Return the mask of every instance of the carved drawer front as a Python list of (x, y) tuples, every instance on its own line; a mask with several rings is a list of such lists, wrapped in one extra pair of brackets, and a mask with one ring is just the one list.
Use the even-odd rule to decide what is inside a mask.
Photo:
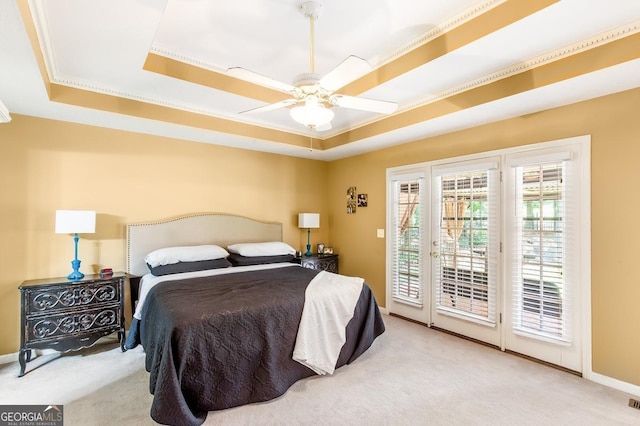
[(119, 328), (121, 323), (119, 304), (107, 307), (103, 307), (92, 309), (86, 309), (49, 315), (45, 317), (38, 316), (27, 319), (26, 327), (27, 337), (28, 341), (44, 340), (52, 338), (57, 338), (65, 336), (72, 336), (76, 334), (109, 328), (115, 330)]
[(330, 257), (319, 257), (305, 258), (301, 259), (301, 263), (303, 267), (310, 269), (320, 270), (324, 270), (329, 272), (338, 273), (338, 261), (336, 256), (332, 256)]
[(29, 290), (28, 295), (28, 299), (26, 305), (27, 315), (35, 315), (39, 313), (45, 313), (50, 314), (59, 311), (82, 306), (87, 307), (100, 304), (119, 301), (121, 296), (119, 281), (109, 281), (105, 282), (50, 287), (36, 290)]
[(317, 269), (321, 269), (326, 271), (331, 272), (337, 273), (337, 266), (335, 260), (331, 259), (332, 260), (326, 260), (322, 259), (318, 261), (318, 265)]
[(303, 262), (302, 266), (305, 268), (310, 269), (318, 269), (316, 264), (313, 262), (307, 261), (309, 262)]

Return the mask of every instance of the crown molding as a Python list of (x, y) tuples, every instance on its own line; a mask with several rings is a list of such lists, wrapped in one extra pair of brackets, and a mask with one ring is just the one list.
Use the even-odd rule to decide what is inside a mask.
[(505, 78), (563, 59), (579, 54), (640, 32), (640, 20), (636, 20), (628, 24), (597, 35), (566, 47), (551, 51), (488, 75), (452, 88), (445, 90), (427, 98), (422, 99), (406, 105), (398, 110), (397, 113), (408, 110), (444, 99)]
[(191, 65), (192, 65), (209, 70), (214, 71), (221, 73), (226, 73), (227, 69), (213, 63), (183, 55), (183, 54), (166, 49), (162, 48), (152, 45), (148, 52), (151, 53)]
[(8, 110), (4, 104), (0, 100), (0, 123), (7, 123), (11, 121), (11, 118)]
[(509, 0), (487, 0), (477, 4), (453, 17), (407, 43), (397, 48), (371, 66), (377, 67), (376, 68), (391, 62), (422, 45), (427, 43), (443, 34), (448, 32), (470, 21), (496, 7), (504, 3)]

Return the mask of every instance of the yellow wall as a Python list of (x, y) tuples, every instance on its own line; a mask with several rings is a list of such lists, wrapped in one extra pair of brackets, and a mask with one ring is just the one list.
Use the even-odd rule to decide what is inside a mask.
[[(340, 272), (364, 277), (373, 289), (381, 306), (385, 306), (385, 240), (376, 238), (376, 228), (385, 228), (385, 172), (390, 167), (587, 134), (592, 136), (592, 309), (593, 371), (640, 386), (640, 333), (640, 287), (636, 268), (640, 227), (633, 225), (634, 213), (640, 210), (640, 200), (634, 188), (640, 188), (640, 119), (640, 89), (412, 143), (328, 163), (287, 157), (14, 115), (12, 123), (0, 125), (0, 206), (2, 213), (0, 232), (0, 354), (17, 351), (19, 342), (19, 300), (17, 286), (25, 279), (67, 275), (74, 250), (70, 236), (54, 234), (55, 209), (95, 209), (98, 213), (97, 234), (80, 241), (80, 255), (85, 273), (100, 265), (124, 269), (124, 224), (200, 211), (228, 212), (260, 219), (285, 222), (284, 240), (301, 249), (306, 243), (306, 233), (297, 229), (296, 214), (304, 210), (321, 212), (321, 228), (312, 233), (312, 243), (323, 241), (340, 254)], [(369, 207), (358, 209), (356, 215), (346, 215), (346, 190), (350, 185), (369, 196)]]
[(3, 241), (0, 245), (0, 354), (15, 352), (19, 349), (20, 304), (18, 286), (26, 279), (66, 276), (71, 270), (70, 262), (73, 258), (73, 241), (71, 235), (54, 234), (55, 209), (88, 209), (97, 211), (97, 234), (82, 235), (78, 246), (82, 272), (92, 273), (102, 267), (125, 268), (125, 224), (164, 218), (195, 212), (221, 212), (237, 214), (261, 220), (283, 222), (284, 241), (301, 250), (307, 239), (306, 232), (297, 228), (297, 213), (305, 211), (320, 212), (321, 228), (312, 232), (312, 243), (325, 240), (328, 234), (326, 191), (322, 184), (326, 175), (327, 163), (237, 149), (34, 118), (14, 114), (12, 122), (0, 125), (0, 235)]
[[(592, 309), (593, 371), (640, 386), (640, 281), (639, 257), (640, 251), (640, 226), (635, 225), (635, 214), (640, 211), (640, 88), (598, 99), (410, 143), (329, 163), (328, 198), (330, 205), (330, 240), (341, 257), (341, 273), (364, 277), (373, 289), (380, 305), (385, 306), (385, 241), (376, 237), (376, 228), (385, 228), (386, 169), (392, 167), (587, 134), (592, 136)], [(356, 186), (359, 193), (369, 193), (368, 207), (358, 209), (355, 215), (347, 215), (345, 206), (346, 192), (348, 186)]]

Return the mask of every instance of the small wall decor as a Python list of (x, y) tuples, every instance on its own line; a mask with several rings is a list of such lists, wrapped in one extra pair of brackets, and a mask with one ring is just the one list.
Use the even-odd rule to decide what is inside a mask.
[(317, 246), (317, 254), (319, 255), (324, 254), (324, 252), (325, 248), (324, 243), (318, 243)]
[(353, 187), (349, 187), (347, 190), (347, 214), (355, 214), (356, 212), (356, 207), (357, 203), (356, 198), (356, 188), (355, 186)]
[(366, 194), (358, 194), (357, 197), (357, 207), (367, 207), (368, 203), (368, 195)]

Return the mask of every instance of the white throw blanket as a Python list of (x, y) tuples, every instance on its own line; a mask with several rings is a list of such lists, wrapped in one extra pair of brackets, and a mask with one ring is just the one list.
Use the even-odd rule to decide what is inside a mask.
[(349, 277), (328, 272), (322, 270), (308, 285), (305, 294), (305, 301), (293, 355), (294, 360), (308, 367), (320, 375), (333, 374), (342, 347), (346, 340), (346, 326), (353, 316), (355, 308), (361, 292), (364, 280), (356, 277)]

